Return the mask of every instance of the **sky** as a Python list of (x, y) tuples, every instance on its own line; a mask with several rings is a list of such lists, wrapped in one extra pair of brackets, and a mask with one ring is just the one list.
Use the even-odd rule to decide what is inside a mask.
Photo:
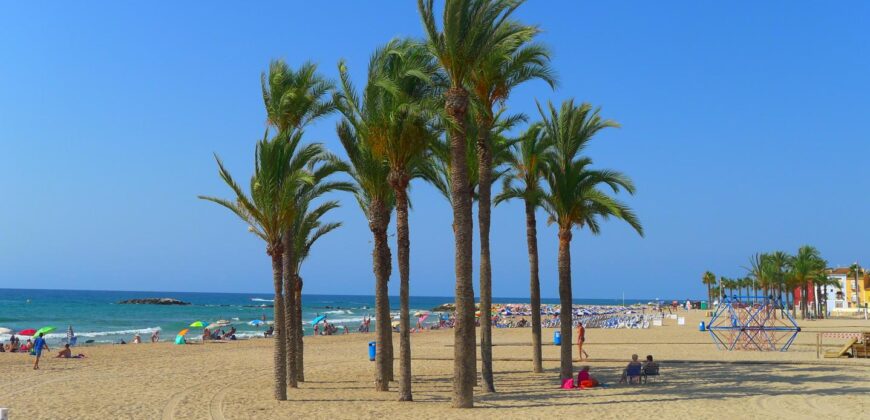
[[(0, 21), (0, 288), (41, 288), (265, 293), (271, 291), (271, 267), (262, 242), (228, 211), (196, 198), (200, 194), (230, 197), (218, 176), (212, 154), (217, 152), (237, 179), (247, 180), (252, 171), (254, 145), (266, 126), (259, 79), (271, 59), (283, 58), (293, 67), (311, 59), (327, 77), (337, 78), (337, 61), (345, 58), (355, 81), (361, 86), (370, 53), (393, 37), (424, 35), (414, 1), (335, 1), (327, 2), (216, 3), (212, 2), (14, 2), (5, 5)], [(728, 277), (744, 276), (752, 253), (816, 245), (832, 267), (858, 261), (870, 266), (868, 211), (870, 207), (870, 127), (870, 2), (753, 1), (597, 2), (529, 0), (516, 14), (521, 21), (540, 25), (560, 82), (556, 91), (537, 81), (518, 88), (508, 100), (508, 109), (539, 119), (534, 101), (586, 100), (623, 126), (599, 134), (587, 151), (598, 167), (622, 170), (635, 180), (637, 195), (621, 197), (637, 211), (647, 233), (643, 239), (621, 222), (608, 221), (599, 236), (577, 230), (571, 249), (574, 298), (700, 298), (706, 294), (700, 278), (705, 269)], [(308, 294), (372, 294), (371, 233), (352, 196), (337, 192), (342, 205), (330, 218), (345, 225), (316, 244), (302, 272)], [(447, 202), (431, 187), (415, 181), (411, 194), (411, 295), (452, 296), (454, 285), (452, 215)], [(493, 294), (498, 297), (528, 297), (528, 265), (523, 208), (520, 202), (495, 207), (492, 218)], [(557, 297), (556, 230), (538, 213), (542, 296)], [(341, 156), (334, 116), (315, 123), (305, 134)], [(394, 269), (391, 294), (398, 294), (397, 273)]]

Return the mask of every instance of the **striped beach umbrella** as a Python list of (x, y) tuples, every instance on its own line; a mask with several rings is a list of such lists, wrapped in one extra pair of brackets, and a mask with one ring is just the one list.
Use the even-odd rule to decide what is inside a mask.
[(67, 343), (71, 343), (72, 340), (74, 336), (74, 333), (71, 324), (68, 327), (68, 329), (66, 335)]

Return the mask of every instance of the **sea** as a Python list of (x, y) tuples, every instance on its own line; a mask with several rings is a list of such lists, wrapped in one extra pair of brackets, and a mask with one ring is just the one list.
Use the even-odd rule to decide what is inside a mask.
[[(79, 344), (89, 341), (94, 344), (107, 343), (130, 342), (135, 334), (140, 334), (143, 341), (148, 341), (153, 331), (159, 331), (162, 340), (173, 339), (178, 332), (198, 320), (206, 324), (220, 320), (228, 320), (236, 327), (238, 338), (260, 337), (265, 327), (248, 324), (254, 320), (273, 318), (272, 298), (270, 294), (244, 293), (154, 292), (21, 289), (0, 289), (0, 328), (7, 328), (15, 332), (54, 326), (56, 330), (46, 335), (49, 343), (57, 343), (66, 337), (68, 328), (72, 328)], [(346, 325), (351, 333), (356, 332), (364, 317), (374, 315), (375, 296), (353, 295), (327, 295), (303, 294), (303, 322), (306, 335), (313, 334), (312, 320), (324, 314), (327, 320), (341, 329)], [(435, 297), (411, 296), (410, 301), (411, 312), (428, 312), (442, 304), (453, 302), (453, 297)], [(142, 298), (172, 298), (191, 303), (184, 306), (146, 305), (138, 304), (118, 304), (122, 300)], [(573, 303), (585, 305), (618, 305), (623, 303), (622, 299), (577, 299)], [(493, 298), (494, 303), (528, 303), (528, 298)], [(398, 320), (399, 298), (390, 296), (391, 314)], [(625, 299), (624, 304), (646, 303), (647, 300)], [(543, 304), (558, 304), (558, 299), (542, 299)], [(9, 339), (9, 334), (0, 334), (0, 341), (4, 342)], [(437, 322), (437, 317), (433, 316), (426, 323)]]

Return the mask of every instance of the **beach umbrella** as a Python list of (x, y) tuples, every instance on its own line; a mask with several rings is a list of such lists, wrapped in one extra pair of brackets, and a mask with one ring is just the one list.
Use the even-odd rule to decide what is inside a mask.
[(189, 329), (186, 328), (182, 330), (176, 335), (180, 336), (183, 336), (187, 334), (189, 330)]
[(249, 325), (255, 326), (259, 326), (265, 323), (264, 322), (264, 321), (257, 319), (249, 322)]
[(396, 320), (391, 323), (392, 327), (394, 327), (394, 328), (399, 326), (400, 325), (400, 321)]
[(36, 331), (35, 335), (43, 334), (47, 334), (57, 329), (55, 328), (57, 327), (49, 326), (45, 326), (47, 327), (43, 327)]
[(12, 332), (12, 330), (8, 328), (6, 328), (0, 327), (0, 334), (11, 334)]
[(71, 325), (69, 325), (68, 328), (66, 335), (67, 341), (69, 344), (70, 342), (74, 336), (74, 333)]
[(201, 321), (195, 321), (188, 326), (190, 327), (197, 328), (201, 328), (205, 327), (205, 324)]
[(232, 324), (228, 321), (224, 320), (220, 320), (210, 324), (205, 328), (212, 329), (225, 327), (230, 325)]
[(321, 321), (325, 319), (326, 319), (326, 315), (322, 315), (318, 316), (312, 320), (312, 325), (316, 325), (317, 324)]
[(36, 334), (36, 330), (34, 329), (28, 329), (20, 331), (19, 331), (18, 335), (25, 336), (32, 336)]

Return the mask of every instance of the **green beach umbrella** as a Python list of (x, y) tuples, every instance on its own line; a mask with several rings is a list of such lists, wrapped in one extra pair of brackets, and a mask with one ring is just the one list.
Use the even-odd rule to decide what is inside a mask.
[(36, 331), (35, 335), (43, 334), (47, 334), (57, 329), (56, 328), (56, 327), (51, 326), (47, 326), (41, 328)]
[(205, 327), (205, 324), (201, 321), (195, 321), (189, 325), (189, 327), (196, 328), (201, 328)]

